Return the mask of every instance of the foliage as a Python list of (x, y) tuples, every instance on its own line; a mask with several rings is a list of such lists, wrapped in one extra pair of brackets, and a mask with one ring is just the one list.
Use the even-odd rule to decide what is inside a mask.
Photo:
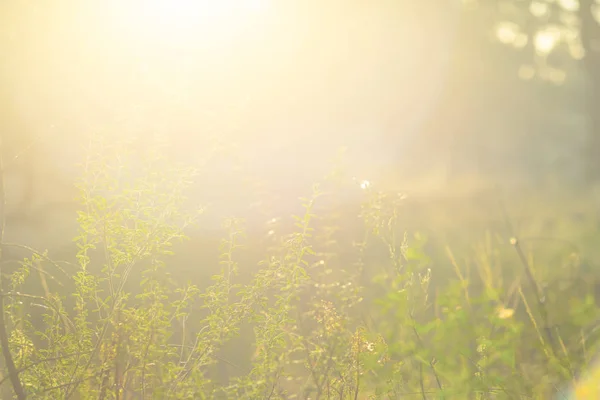
[[(599, 316), (593, 296), (575, 287), (563, 289), (559, 297), (544, 292), (545, 282), (561, 278), (531, 263), (517, 238), (507, 250), (506, 243), (486, 237), (482, 245), (457, 257), (448, 245), (442, 260), (433, 253), (425, 235), (403, 229), (404, 196), (376, 191), (365, 185), (366, 197), (360, 213), (362, 239), (349, 251), (356, 261), (349, 265), (341, 255), (339, 229), (345, 227), (342, 217), (332, 212), (320, 218), (315, 214), (319, 200), (328, 195), (315, 186), (313, 196), (303, 200), (304, 214), (294, 217), (294, 230), (281, 236), (279, 245), (269, 250), (250, 281), (240, 281), (238, 254), (247, 240), (242, 221), (232, 218), (223, 223), (227, 236), (221, 240), (219, 268), (210, 284), (197, 283), (180, 286), (169, 275), (171, 247), (184, 237), (185, 228), (199, 218), (201, 212), (184, 212), (186, 187), (192, 182), (195, 171), (175, 166), (162, 157), (159, 143), (133, 154), (131, 146), (96, 142), (82, 171), (77, 263), (67, 272), (45, 252), (34, 251), (9, 277), (4, 312), (10, 334), (10, 347), (23, 387), (31, 399), (398, 399), (413, 396), (425, 399), (513, 399), (546, 398), (565, 382), (572, 381), (588, 362), (596, 344), (588, 330)], [(221, 351), (244, 335), (251, 326), (253, 354), (234, 376), (220, 377)], [(25, 284), (36, 277), (45, 262), (67, 276), (73, 291), (69, 294), (46, 289), (42, 295), (25, 293)], [(576, 256), (561, 253), (546, 261), (557, 265)], [(339, 174), (326, 179), (325, 185), (339, 190)], [(35, 308), (42, 308), (42, 320), (31, 317)], [(568, 268), (580, 268), (575, 260)]]

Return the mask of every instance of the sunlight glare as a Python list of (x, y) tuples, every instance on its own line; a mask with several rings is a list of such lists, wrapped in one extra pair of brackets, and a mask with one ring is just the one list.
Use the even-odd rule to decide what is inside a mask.
[(515, 42), (518, 38), (519, 34), (519, 28), (516, 24), (507, 22), (502, 22), (497, 26), (496, 31), (496, 35), (499, 41), (504, 44), (511, 44)]
[(557, 45), (560, 38), (560, 33), (555, 30), (547, 29), (542, 31), (537, 32), (535, 36), (535, 47), (538, 53), (547, 54), (551, 52), (555, 47)]
[(119, 5), (126, 8), (126, 18), (131, 26), (140, 31), (162, 41), (177, 42), (194, 40), (211, 41), (230, 38), (239, 35), (259, 15), (265, 12), (269, 6), (269, 0), (147, 0), (139, 1), (124, 1)]

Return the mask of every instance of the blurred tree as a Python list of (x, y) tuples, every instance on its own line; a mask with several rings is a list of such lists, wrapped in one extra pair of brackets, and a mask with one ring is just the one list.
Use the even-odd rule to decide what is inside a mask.
[(580, 35), (585, 54), (582, 60), (587, 71), (589, 82), (587, 93), (588, 113), (590, 124), (591, 135), (587, 157), (589, 164), (589, 173), (591, 178), (596, 179), (600, 179), (600, 25), (598, 24), (600, 13), (600, 4), (594, 0), (580, 0), (579, 14), (581, 32)]
[[(597, 0), (463, 0), (464, 12), (466, 19), (476, 17), (480, 22), (478, 26), (483, 29), (474, 36), (491, 38), (493, 44), (500, 44), (514, 51), (513, 60), (519, 59), (519, 64), (516, 74), (523, 80), (529, 82), (544, 82), (559, 85), (574, 85), (578, 83), (578, 74), (583, 73), (584, 85), (578, 95), (585, 102), (578, 111), (586, 114), (587, 140), (584, 146), (586, 177), (592, 181), (600, 179), (600, 27), (599, 22), (600, 6)], [(570, 96), (563, 92), (562, 101), (570, 100)], [(578, 106), (582, 101), (576, 101)]]

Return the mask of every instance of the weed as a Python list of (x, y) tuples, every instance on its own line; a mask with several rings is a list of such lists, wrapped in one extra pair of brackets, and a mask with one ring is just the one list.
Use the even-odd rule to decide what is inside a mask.
[[(254, 272), (251, 279), (240, 279), (241, 250), (252, 243), (246, 236), (242, 219), (225, 219), (218, 263), (211, 282), (190, 282), (181, 286), (170, 276), (172, 246), (184, 239), (187, 226), (201, 222), (202, 211), (185, 212), (185, 193), (196, 173), (192, 169), (175, 166), (162, 157), (159, 142), (136, 154), (126, 142), (108, 144), (96, 140), (81, 171), (76, 264), (54, 262), (47, 252), (22, 246), (32, 253), (4, 278), (0, 299), (3, 312), (0, 327), (0, 342), (4, 354), (3, 398), (32, 399), (388, 399), (543, 399), (556, 392), (563, 383), (576, 380), (583, 366), (589, 364), (596, 344), (593, 326), (598, 317), (594, 296), (573, 285), (563, 286), (559, 296), (547, 289), (563, 269), (540, 268), (523, 242), (487, 232), (468, 250), (430, 241), (423, 233), (407, 231), (404, 196), (377, 191), (372, 184), (362, 186), (365, 198), (359, 215), (344, 215), (337, 193), (342, 177), (338, 170), (322, 183), (333, 190), (322, 192), (317, 185), (311, 197), (303, 200), (304, 214), (294, 217), (294, 227), (260, 249), (264, 256), (260, 266), (244, 265)], [(549, 261), (580, 269), (582, 254), (556, 250)], [(221, 355), (238, 342), (253, 348), (232, 362)], [(39, 278), (42, 290), (29, 294), (27, 283)], [(224, 364), (235, 369), (234, 374), (222, 374)], [(330, 209), (317, 206), (325, 196)], [(354, 239), (350, 232), (356, 226), (360, 226)]]

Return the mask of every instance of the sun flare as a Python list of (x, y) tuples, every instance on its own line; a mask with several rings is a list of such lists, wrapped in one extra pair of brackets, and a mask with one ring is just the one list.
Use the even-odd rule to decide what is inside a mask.
[(225, 39), (237, 36), (255, 22), (257, 17), (265, 13), (269, 7), (269, 0), (135, 0), (117, 2), (118, 12), (125, 21), (126, 25), (144, 36), (165, 42), (200, 41), (217, 42), (221, 39)]

